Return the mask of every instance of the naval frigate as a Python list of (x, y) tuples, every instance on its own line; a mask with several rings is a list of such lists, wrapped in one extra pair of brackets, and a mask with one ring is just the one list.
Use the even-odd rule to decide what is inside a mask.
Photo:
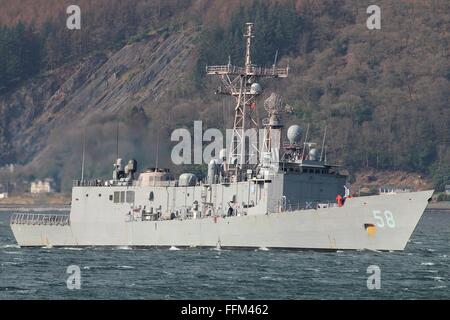
[[(324, 153), (324, 144), (320, 150), (308, 138), (308, 132), (304, 138), (300, 126), (291, 126), (287, 131), (288, 143), (281, 143), (282, 115), (289, 112), (289, 106), (283, 104), (280, 97), (274, 93), (264, 101), (264, 107), (269, 115), (262, 122), (262, 146), (246, 145), (245, 129), (258, 126), (255, 103), (263, 91), (259, 81), (264, 78), (286, 78), (290, 67), (277, 67), (276, 62), (269, 68), (259, 67), (252, 63), (251, 48), (255, 25), (247, 22), (244, 36), (246, 40), (245, 67), (239, 67), (231, 64), (205, 67), (207, 74), (219, 76), (223, 82), (216, 93), (232, 96), (236, 99), (234, 122), (231, 143), (219, 153), (219, 157), (209, 163), (207, 176), (202, 179), (191, 173), (183, 173), (176, 180), (168, 169), (150, 168), (138, 173), (136, 160), (131, 160), (125, 165), (120, 158), (114, 162), (113, 178), (109, 180), (76, 180), (73, 185), (71, 206), (69, 215), (53, 214), (13, 214), (10, 223), (16, 241), (22, 247), (45, 246), (80, 246), (183, 247), (231, 247), (266, 248), (404, 250), (432, 195), (433, 190), (352, 197), (346, 186), (346, 177), (337, 166), (329, 164)], [(254, 152), (258, 155), (256, 163), (250, 161)]]

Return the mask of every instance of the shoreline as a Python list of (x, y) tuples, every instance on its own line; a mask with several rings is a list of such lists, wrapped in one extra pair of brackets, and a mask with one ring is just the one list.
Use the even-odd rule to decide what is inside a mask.
[(450, 201), (441, 201), (439, 202), (430, 202), (426, 208), (426, 209), (439, 210), (450, 210)]

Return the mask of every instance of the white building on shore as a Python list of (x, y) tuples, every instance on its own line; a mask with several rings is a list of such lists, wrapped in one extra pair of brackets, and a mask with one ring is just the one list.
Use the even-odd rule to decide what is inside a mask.
[(50, 178), (46, 178), (48, 179), (41, 180), (37, 180), (32, 182), (30, 188), (30, 192), (33, 194), (52, 193), (55, 192), (54, 184), (54, 180)]

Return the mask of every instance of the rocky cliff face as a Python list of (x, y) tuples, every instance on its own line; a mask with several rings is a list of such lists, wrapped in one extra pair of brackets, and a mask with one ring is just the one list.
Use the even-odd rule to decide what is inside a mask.
[(139, 42), (127, 45), (116, 52), (99, 53), (62, 67), (23, 84), (10, 93), (0, 96), (0, 163), (19, 163), (26, 164), (46, 150), (48, 137), (55, 128), (68, 127), (84, 122), (91, 116), (98, 114), (114, 114), (128, 108), (158, 101), (171, 89), (177, 86), (182, 80), (189, 62), (197, 33), (191, 30), (166, 36), (155, 35)]

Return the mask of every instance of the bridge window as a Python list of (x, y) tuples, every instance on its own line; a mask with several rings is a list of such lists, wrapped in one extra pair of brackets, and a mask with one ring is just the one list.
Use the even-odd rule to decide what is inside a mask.
[(135, 192), (133, 191), (127, 191), (126, 194), (126, 202), (129, 203), (134, 203), (135, 197)]
[(119, 203), (120, 201), (120, 192), (114, 192), (114, 203)]
[(111, 201), (112, 199), (114, 203), (134, 203), (135, 198), (135, 194), (134, 191), (126, 191), (128, 192), (122, 191), (117, 191), (113, 193), (115, 194), (114, 195), (110, 195), (109, 198)]
[(153, 190), (151, 193), (150, 191), (149, 197), (149, 201), (154, 201), (154, 195)]

